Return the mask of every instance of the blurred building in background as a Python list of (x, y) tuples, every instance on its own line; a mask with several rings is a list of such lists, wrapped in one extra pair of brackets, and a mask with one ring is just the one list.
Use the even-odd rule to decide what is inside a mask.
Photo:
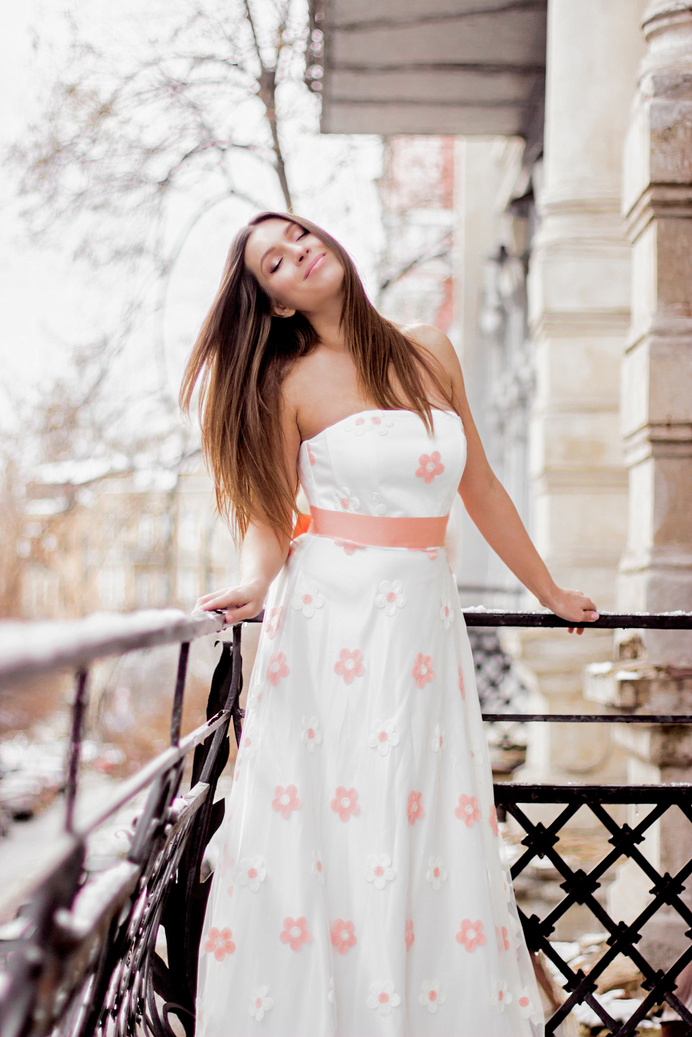
[(95, 475), (92, 463), (60, 463), (43, 465), (35, 474), (35, 480), (26, 486), (17, 549), (21, 561), (16, 612), (28, 618), (73, 618), (104, 609), (124, 610), (169, 606), (191, 609), (200, 594), (232, 582), (237, 571), (237, 554), (229, 530), (215, 512), (211, 480), (199, 464), (190, 463), (180, 472), (151, 468), (118, 472), (118, 458), (104, 466), (115, 474)]
[[(444, 323), (462, 360), (470, 401), (491, 461), (507, 487), (558, 584), (586, 590), (605, 611), (661, 611), (692, 608), (692, 150), (692, 10), (676, 0), (552, 0), (499, 4), (492, 0), (311, 1), (311, 23), (325, 35), (324, 59), (313, 86), (321, 95), (324, 132), (419, 135), (417, 149), (428, 143), (432, 167), (442, 138), (453, 137), (452, 321)], [(535, 692), (538, 710), (573, 713), (616, 707), (690, 710), (691, 638), (649, 630), (635, 636), (594, 632), (580, 639), (533, 631), (513, 636), (513, 647)], [(575, 781), (671, 781), (689, 777), (689, 743), (671, 731), (620, 733), (556, 725), (532, 741), (524, 780)], [(463, 598), (498, 607), (529, 602), (468, 522), (464, 524), (457, 572)], [(660, 868), (673, 870), (692, 853), (687, 837), (678, 838), (664, 826), (646, 848)], [(616, 901), (629, 882), (626, 868), (610, 894)], [(623, 909), (624, 918), (639, 907), (634, 896)]]

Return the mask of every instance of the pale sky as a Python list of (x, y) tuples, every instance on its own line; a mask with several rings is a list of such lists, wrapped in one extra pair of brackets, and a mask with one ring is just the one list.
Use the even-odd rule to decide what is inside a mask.
[[(107, 304), (107, 277), (72, 262), (68, 252), (26, 243), (18, 203), (13, 196), (13, 171), (4, 168), (0, 184), (0, 304), (3, 313), (0, 334), (0, 428), (15, 427), (12, 399), (29, 397), (40, 404), (41, 388), (62, 370), (70, 343), (87, 337), (98, 324), (100, 309)], [(127, 37), (150, 18), (163, 16), (174, 4), (160, 0), (118, 0), (117, 5), (101, 0), (24, 0), (16, 4), (5, 4), (0, 35), (0, 142), (4, 148), (16, 138), (37, 104), (37, 83), (46, 73), (36, 69), (31, 48), (31, 28), (38, 24), (43, 35), (59, 42), (63, 35), (59, 14), (66, 9), (103, 20)], [(171, 386), (176, 386), (183, 358), (217, 286), (229, 240), (240, 221), (237, 215), (217, 212), (197, 228), (172, 280), (166, 328)], [(355, 138), (356, 174), (342, 179), (330, 198), (310, 195), (309, 171), (304, 186), (303, 214), (323, 223), (352, 252), (367, 285), (373, 281), (375, 252), (379, 245), (379, 215), (374, 181), (380, 172), (381, 149), (377, 138)], [(141, 347), (148, 351), (151, 329), (141, 328)], [(330, 137), (321, 150), (333, 152), (340, 142)]]

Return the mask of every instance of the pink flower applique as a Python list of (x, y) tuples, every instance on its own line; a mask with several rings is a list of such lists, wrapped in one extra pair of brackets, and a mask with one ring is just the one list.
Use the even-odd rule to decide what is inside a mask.
[(334, 666), (334, 671), (343, 677), (344, 682), (349, 686), (355, 677), (361, 676), (364, 672), (364, 666), (362, 662), (363, 652), (359, 649), (350, 650), (345, 648), (339, 652), (339, 659)]
[(434, 677), (434, 673), (431, 656), (427, 656), (419, 652), (416, 657), (415, 663), (412, 670), (412, 674), (419, 688), (423, 688), (425, 684), (431, 682)]
[(324, 864), (322, 858), (321, 850), (313, 850), (313, 856), (312, 871), (317, 878), (318, 882), (322, 885), (324, 884)]
[(265, 615), (264, 623), (263, 623), (266, 634), (269, 639), (273, 639), (277, 632), (279, 625), (283, 607), (279, 606), (277, 607), (271, 607), (267, 615)]
[(461, 923), (460, 929), (456, 934), (456, 941), (464, 946), (468, 952), (473, 952), (476, 948), (485, 944), (486, 938), (483, 932), (483, 926), (480, 920), (473, 922), (468, 919), (464, 919)]
[(464, 821), (467, 827), (471, 828), (475, 822), (479, 820), (481, 815), (477, 797), (470, 797), (465, 794), (459, 796), (458, 804), (454, 811), (456, 817)]
[(361, 414), (356, 416), (350, 429), (355, 435), (360, 436), (368, 432), (375, 432), (382, 436), (387, 435), (389, 429), (394, 423), (392, 418), (385, 414), (381, 413), (373, 413), (369, 415)]
[(435, 548), (421, 548), (417, 550), (419, 550), (426, 554), (430, 560), (436, 560), (439, 556), (439, 551)]
[(280, 934), (281, 943), (288, 944), (293, 951), (299, 951), (304, 943), (311, 942), (312, 935), (308, 928), (306, 917), (301, 917), (295, 920), (291, 917), (286, 917), (283, 922), (284, 928)]
[(277, 686), (280, 680), (289, 674), (289, 668), (286, 662), (286, 657), (284, 652), (278, 652), (271, 655), (269, 664), (266, 673), (267, 678), (273, 686)]
[(370, 984), (370, 993), (366, 1002), (368, 1007), (381, 1016), (389, 1016), (393, 1008), (400, 1006), (401, 998), (395, 991), (393, 981), (375, 981)]
[(269, 989), (267, 985), (263, 985), (252, 991), (249, 1007), (249, 1013), (256, 1021), (261, 1022), (265, 1015), (273, 1006), (273, 999), (269, 994)]
[(458, 668), (458, 686), (461, 694), (461, 698), (465, 700), (465, 688), (463, 670), (460, 665)]
[(495, 837), (497, 837), (499, 833), (497, 815), (495, 804), (492, 804), (490, 810), (489, 821), (491, 829)]
[(419, 998), (419, 1003), (426, 1008), (430, 1014), (435, 1014), (440, 1006), (444, 1004), (446, 1000), (446, 996), (442, 990), (439, 979), (429, 980), (423, 981)]
[(412, 919), (407, 919), (405, 925), (405, 943), (407, 952), (409, 951), (415, 940), (415, 934)]
[(407, 806), (407, 815), (409, 823), (413, 826), (419, 820), (424, 817), (424, 812), (421, 801), (422, 799), (422, 792), (410, 791)]
[(313, 466), (316, 460), (313, 452), (308, 442), (306, 445), (308, 458), (310, 465)]
[(508, 932), (506, 926), (498, 927), (500, 926), (495, 926), (498, 949), (500, 953), (508, 951), (510, 948), (510, 943), (508, 939)]
[(419, 467), (416, 472), (416, 477), (422, 478), (427, 485), (432, 482), (434, 478), (444, 472), (444, 465), (441, 463), (439, 451), (433, 451), (430, 455), (426, 454), (422, 454), (419, 459)]
[(331, 926), (331, 943), (337, 950), (339, 954), (343, 955), (347, 953), (351, 947), (356, 946), (357, 940), (354, 934), (354, 923), (351, 921), (345, 921), (341, 919), (337, 919)]
[(292, 811), (299, 809), (302, 805), (300, 800), (297, 795), (297, 790), (295, 785), (291, 784), (285, 788), (281, 786), (276, 786), (275, 791), (275, 797), (272, 803), (272, 809), (280, 813), (283, 819), (289, 819)]
[(232, 954), (235, 950), (236, 946), (232, 939), (232, 931), (228, 928), (219, 929), (212, 927), (208, 932), (204, 947), (204, 951), (213, 954), (217, 961), (223, 961), (226, 955)]
[(356, 543), (345, 539), (335, 538), (333, 542), (335, 545), (343, 548), (346, 555), (353, 555), (357, 549), (364, 549), (366, 545)]
[(499, 980), (495, 982), (493, 992), (491, 996), (491, 1000), (495, 1007), (500, 1013), (504, 1012), (505, 1007), (509, 1005), (512, 1001), (512, 995), (505, 980)]
[(331, 801), (331, 809), (340, 816), (339, 817), (342, 822), (347, 822), (351, 816), (359, 814), (360, 810), (358, 799), (358, 791), (354, 788), (347, 789), (342, 786), (338, 786), (335, 791), (335, 797)]

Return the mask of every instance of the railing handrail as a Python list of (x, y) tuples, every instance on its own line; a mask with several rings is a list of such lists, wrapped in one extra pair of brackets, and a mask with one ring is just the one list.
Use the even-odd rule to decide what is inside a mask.
[[(129, 613), (99, 612), (77, 620), (17, 621), (10, 620), (0, 623), (0, 681), (8, 682), (42, 675), (69, 668), (75, 670), (86, 668), (97, 659), (150, 647), (188, 642), (225, 628), (218, 614), (199, 611), (187, 613), (177, 608), (141, 610)], [(461, 609), (468, 627), (501, 627), (567, 628), (573, 624), (547, 611), (536, 612), (492, 610), (480, 606)], [(673, 611), (657, 613), (602, 613), (597, 621), (585, 624), (585, 629), (692, 629), (692, 612)], [(262, 622), (263, 612), (248, 622)]]
[(99, 612), (77, 620), (11, 621), (0, 622), (0, 681), (6, 682), (39, 676), (65, 669), (79, 670), (85, 668), (98, 659), (146, 648), (188, 642), (222, 630), (223, 624), (218, 614), (198, 611), (188, 614), (177, 608), (143, 610), (130, 613)]

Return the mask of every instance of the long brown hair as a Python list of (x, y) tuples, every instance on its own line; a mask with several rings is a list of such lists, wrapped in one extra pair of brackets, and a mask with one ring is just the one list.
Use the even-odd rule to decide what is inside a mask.
[[(344, 270), (341, 322), (350, 348), (362, 393), (382, 409), (409, 409), (419, 414), (430, 432), (432, 425), (431, 407), (422, 377), (426, 374), (436, 391), (456, 410), (450, 391), (444, 386), (441, 367), (428, 351), (407, 339), (401, 331), (377, 312), (367, 297), (350, 255), (332, 236), (308, 220), (280, 212), (262, 212), (241, 229), (231, 245), (217, 295), (205, 319), (186, 366), (180, 392), (180, 406), (188, 414), (196, 382), (201, 379), (199, 400), (203, 454), (214, 478), (218, 511), (227, 518), (236, 537), (243, 537), (253, 515), (262, 514), (279, 530), (290, 535), (297, 486), (285, 467), (280, 418), (282, 382), (295, 360), (313, 351), (320, 341), (308, 320), (298, 313), (290, 317), (271, 316), (271, 299), (245, 264), (245, 247), (254, 227), (271, 218), (294, 223), (317, 236), (336, 255)], [(399, 389), (392, 386), (391, 374), (395, 374)]]

